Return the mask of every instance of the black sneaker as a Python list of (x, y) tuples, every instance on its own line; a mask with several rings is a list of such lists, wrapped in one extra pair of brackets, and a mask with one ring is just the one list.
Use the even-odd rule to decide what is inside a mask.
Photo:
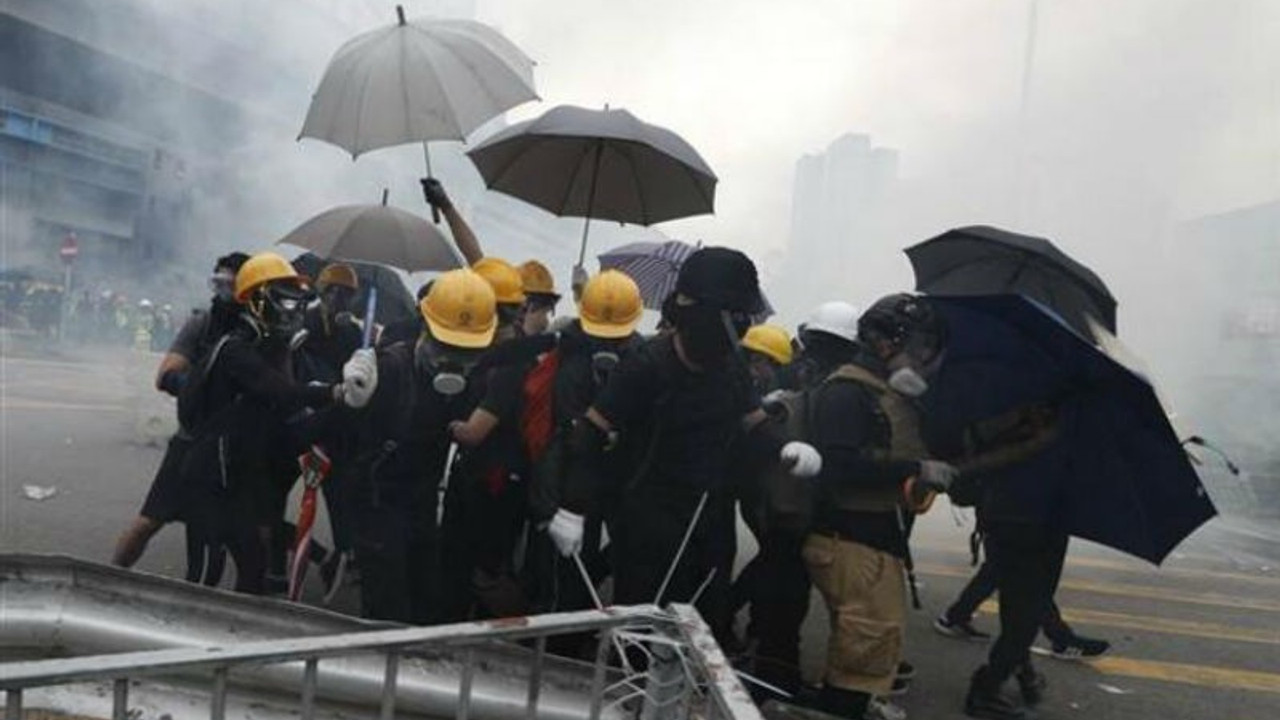
[(987, 668), (984, 666), (974, 673), (966, 698), (964, 710), (966, 715), (977, 718), (984, 718), (988, 720), (1025, 720), (1028, 716), (1026, 709), (1004, 695), (999, 684), (994, 684), (987, 675)]
[(1070, 661), (1091, 659), (1103, 655), (1111, 648), (1108, 641), (1076, 636), (1066, 643), (1053, 643), (1051, 655), (1057, 659)]
[(893, 682), (889, 694), (892, 697), (899, 697), (905, 695), (909, 690), (911, 683), (909, 680), (901, 677), (896, 677)]
[(934, 630), (944, 636), (976, 642), (988, 642), (991, 638), (990, 634), (976, 630), (969, 621), (959, 622), (952, 622), (944, 616), (939, 616), (933, 623)]
[(896, 673), (896, 678), (900, 680), (910, 681), (914, 679), (916, 675), (916, 669), (914, 665), (906, 661), (901, 661), (898, 666)]

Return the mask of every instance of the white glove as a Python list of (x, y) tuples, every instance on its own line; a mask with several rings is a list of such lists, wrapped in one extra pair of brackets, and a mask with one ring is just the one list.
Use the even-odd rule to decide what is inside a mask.
[(548, 533), (561, 555), (565, 557), (569, 557), (580, 552), (583, 546), (584, 526), (583, 516), (559, 508), (547, 527)]
[(942, 461), (932, 460), (921, 460), (920, 467), (919, 481), (924, 485), (938, 492), (946, 492), (950, 487), (959, 474), (959, 470), (951, 464)]
[(812, 478), (821, 472), (823, 462), (821, 454), (810, 444), (793, 440), (782, 447), (779, 457), (784, 466), (788, 467), (791, 475), (800, 478)]
[(373, 350), (368, 348), (355, 351), (343, 367), (343, 379), (340, 388), (340, 396), (344, 404), (353, 408), (362, 408), (368, 403), (377, 387), (377, 361)]

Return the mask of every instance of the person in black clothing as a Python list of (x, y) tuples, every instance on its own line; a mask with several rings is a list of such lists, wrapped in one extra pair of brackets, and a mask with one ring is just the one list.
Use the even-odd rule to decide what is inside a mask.
[(284, 512), (279, 495), (280, 478), (296, 475), (295, 458), (308, 443), (319, 418), (312, 418), (316, 411), (324, 412), (337, 403), (355, 408), (366, 404), (378, 381), (372, 351), (357, 351), (343, 368), (341, 381), (329, 384), (301, 384), (293, 379), (291, 361), (300, 334), (308, 292), (289, 262), (275, 253), (261, 253), (247, 260), (236, 275), (236, 300), (245, 307), (241, 323), (215, 345), (198, 378), (193, 378), (179, 398), (179, 417), (194, 438), (184, 461), (184, 480), (189, 486), (183, 517), (199, 536), (225, 545), (236, 565), (236, 590), (253, 594), (264, 593), (271, 531)]
[[(237, 252), (217, 258), (209, 283), (214, 295), (208, 310), (193, 312), (169, 347), (157, 370), (155, 384), (157, 389), (176, 398), (185, 386), (192, 370), (206, 358), (216, 342), (236, 324), (240, 309), (234, 298), (234, 282), (236, 273), (250, 256)], [(139, 514), (117, 541), (111, 563), (124, 568), (132, 567), (142, 556), (150, 539), (167, 524), (178, 519), (182, 504), (181, 462), (186, 446), (186, 431), (181, 429), (170, 441)]]
[[(732, 611), (735, 615), (744, 605), (749, 605), (748, 641), (755, 641), (753, 673), (766, 682), (795, 695), (802, 690), (800, 667), (800, 631), (810, 606), (811, 583), (802, 553), (808, 529), (798, 519), (770, 511), (764, 496), (765, 477), (757, 481), (748, 481), (742, 499), (743, 518), (757, 539), (760, 551), (734, 581)], [(853, 361), (858, 353), (856, 338), (858, 315), (857, 309), (847, 303), (833, 302), (818, 307), (800, 331), (802, 353), (791, 363), (780, 369), (785, 372), (800, 366), (804, 369), (787, 382), (807, 383), (790, 388), (801, 392), (816, 388), (838, 368)], [(788, 423), (785, 406), (766, 397), (765, 408), (774, 423)], [(757, 468), (743, 470), (749, 478), (774, 470)], [(764, 696), (760, 688), (752, 688), (759, 698)]]
[[(988, 558), (962, 590), (958, 597), (934, 623), (935, 631), (945, 636), (963, 639), (986, 641), (991, 636), (972, 627), (972, 619), (979, 606), (996, 592), (998, 584), (998, 570), (994, 563)], [(1051, 601), (1049, 610), (1040, 626), (1040, 630), (1050, 642), (1052, 655), (1060, 659), (1075, 659), (1096, 657), (1105, 653), (1111, 646), (1107, 641), (1078, 635), (1063, 618), (1056, 602)]]
[[(355, 315), (360, 286), (355, 269), (344, 263), (332, 263), (323, 268), (316, 279), (316, 289), (320, 300), (307, 308), (303, 326), (307, 335), (293, 357), (294, 373), (299, 382), (333, 383), (340, 379), (343, 365), (363, 343), (363, 330)], [(322, 564), (322, 577), (330, 584), (340, 582), (351, 551), (350, 531), (341, 468), (349, 455), (342, 437), (334, 437), (325, 442), (325, 450), (332, 463), (329, 476), (321, 485), (333, 537), (334, 553), (328, 554), (316, 543), (311, 543), (312, 559)], [(281, 519), (273, 538), (271, 575), (278, 576), (280, 583), (286, 583), (284, 563), (288, 548), (295, 536), (295, 527)], [(286, 498), (291, 490), (294, 478), (290, 478), (279, 488)]]
[(824, 686), (817, 701), (820, 708), (843, 717), (862, 718), (872, 698), (887, 696), (898, 673), (905, 627), (905, 567), (908, 556), (905, 514), (912, 511), (913, 482), (936, 492), (946, 489), (955, 475), (955, 468), (930, 458), (921, 436), (918, 413), (912, 399), (923, 393), (945, 346), (945, 327), (927, 304), (910, 295), (893, 295), (879, 301), (858, 320), (859, 352), (854, 361), (833, 371), (814, 393), (811, 426), (823, 463), (813, 528), (804, 545), (803, 558), (832, 618)]
[(465, 268), (439, 276), (420, 306), (426, 330), (412, 343), (397, 343), (379, 350), (379, 388), (368, 407), (349, 420), (355, 442), (346, 478), (353, 519), (355, 553), (361, 572), (361, 610), (364, 617), (420, 624), (438, 623), (448, 617), (438, 557), (437, 513), (440, 484), (446, 470), (450, 444), (449, 424), (470, 414), (480, 391), (474, 387), (474, 365), (495, 336), (496, 322), (495, 296), (487, 281)]
[(987, 664), (974, 673), (965, 702), (966, 713), (974, 717), (1013, 720), (1027, 716), (1026, 707), (1001, 693), (1006, 680), (1016, 676), (1022, 700), (1028, 707), (1040, 703), (1047, 682), (1032, 664), (1029, 649), (1037, 633), (1054, 612), (1053, 598), (1061, 575), (1068, 543), (1068, 534), (1057, 519), (1061, 490), (1044, 486), (1045, 469), (1069, 461), (1056, 439), (1065, 414), (1070, 412), (1070, 402), (1025, 406), (975, 424), (965, 430), (963, 466), (977, 488), (977, 506), (988, 562), (994, 569), (995, 585), (1000, 597), (1000, 635), (992, 646)]
[[(524, 575), (527, 593), (537, 613), (587, 609), (593, 607), (592, 592), (587, 583), (598, 586), (608, 574), (608, 563), (601, 546), (603, 515), (596, 513), (585, 518), (584, 545), (581, 555), (582, 567), (560, 556), (546, 530), (560, 503), (563, 483), (565, 428), (587, 411), (617, 366), (640, 342), (635, 330), (643, 314), (642, 298), (634, 280), (621, 272), (609, 270), (590, 278), (580, 294), (579, 316), (562, 331), (555, 349), (543, 357), (531, 378), (540, 372), (546, 372), (547, 384), (545, 416), (526, 410), (526, 451), (531, 465), (530, 514), (536, 530), (530, 534), (530, 546)], [(573, 655), (585, 649), (579, 638), (567, 638), (551, 647), (553, 652)]]
[[(735, 545), (729, 469), (729, 447), (739, 433), (760, 431), (767, 426), (736, 346), (762, 306), (755, 266), (744, 254), (725, 248), (704, 248), (692, 254), (680, 268), (674, 300), (668, 304), (675, 331), (652, 339), (625, 358), (589, 409), (573, 423), (568, 435), (566, 482), (560, 504), (547, 529), (561, 554), (568, 557), (582, 550), (585, 516), (606, 510), (613, 558), (615, 604), (691, 602)], [(748, 446), (772, 460), (781, 456), (801, 475), (814, 473), (821, 460), (812, 447), (762, 435)], [(697, 603), (713, 628), (727, 630), (727, 597), (706, 591)], [(690, 540), (680, 552), (687, 530)]]

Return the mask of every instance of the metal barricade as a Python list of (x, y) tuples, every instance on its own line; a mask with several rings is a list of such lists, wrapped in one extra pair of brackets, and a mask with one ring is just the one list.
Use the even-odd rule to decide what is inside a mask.
[(538, 719), (544, 661), (548, 639), (563, 634), (597, 633), (597, 649), (591, 669), (590, 705), (586, 718), (633, 716), (668, 719), (759, 720), (761, 716), (716, 643), (707, 625), (691, 606), (676, 605), (664, 610), (651, 606), (623, 607), (438, 626), (388, 629), (281, 640), (247, 642), (224, 647), (186, 648), (0, 663), (0, 690), (5, 691), (5, 720), (22, 720), (24, 690), (85, 682), (112, 683), (112, 720), (130, 720), (130, 683), (140, 678), (198, 674), (209, 681), (209, 718), (225, 720), (233, 673), (248, 667), (297, 663), (302, 674), (297, 707), (303, 720), (316, 718), (318, 669), (325, 660), (377, 653), (384, 661), (378, 717), (383, 720), (395, 718), (401, 659), (415, 652), (446, 649), (463, 653), (463, 666), (458, 685), (456, 718), (472, 718), (472, 686), (478, 671), (477, 648), (497, 642), (526, 644), (532, 651), (521, 716), (529, 720)]

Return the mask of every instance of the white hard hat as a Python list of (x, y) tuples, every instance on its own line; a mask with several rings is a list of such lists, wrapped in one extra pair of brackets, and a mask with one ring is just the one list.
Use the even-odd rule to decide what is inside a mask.
[(849, 303), (841, 301), (831, 301), (819, 305), (810, 316), (809, 320), (799, 327), (802, 333), (819, 332), (826, 333), (850, 342), (856, 342), (860, 312), (857, 307)]
[(152, 302), (148, 299), (144, 298), (139, 301), (139, 307), (152, 307)]

